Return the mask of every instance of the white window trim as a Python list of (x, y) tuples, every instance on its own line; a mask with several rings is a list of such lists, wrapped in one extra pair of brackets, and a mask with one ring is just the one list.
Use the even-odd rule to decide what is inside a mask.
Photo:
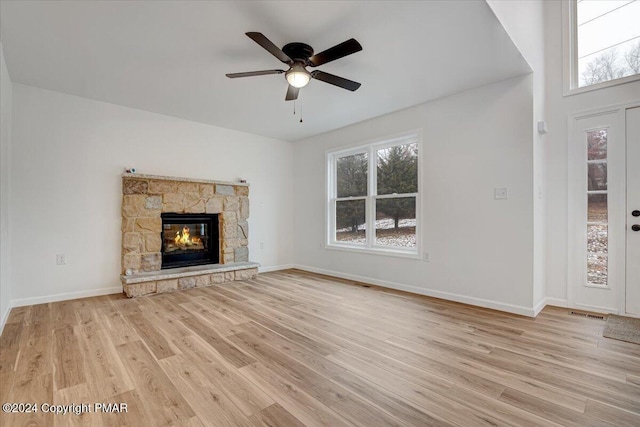
[(640, 74), (638, 74), (583, 87), (579, 87), (578, 80), (578, 69), (576, 45), (573, 41), (577, 39), (577, 29), (576, 0), (562, 0), (562, 22), (563, 44), (563, 95), (568, 96), (619, 85), (640, 80)]
[[(326, 236), (325, 249), (416, 259), (422, 259), (421, 231), (423, 222), (422, 217), (421, 189), (422, 185), (422, 132), (420, 128), (411, 131), (366, 141), (354, 146), (339, 150), (326, 150), (326, 191), (325, 228)], [(366, 234), (366, 245), (358, 245), (339, 242), (335, 240), (335, 222), (336, 182), (335, 159), (341, 157), (359, 153), (368, 153), (368, 169), (371, 179), (367, 178), (368, 186), (368, 196), (344, 198), (348, 200), (365, 199), (368, 204), (366, 208), (366, 225), (373, 222), (371, 216), (374, 211), (376, 198), (395, 197), (391, 195), (374, 196), (377, 183), (377, 174), (373, 172), (377, 169), (375, 151), (379, 149), (413, 142), (418, 145), (418, 192), (403, 194), (407, 196), (416, 198), (416, 247), (409, 249), (375, 245), (375, 230), (371, 227), (367, 227)]]

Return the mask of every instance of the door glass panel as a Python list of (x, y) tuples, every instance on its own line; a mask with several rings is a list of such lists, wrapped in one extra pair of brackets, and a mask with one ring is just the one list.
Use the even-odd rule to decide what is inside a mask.
[(587, 242), (587, 284), (607, 286), (608, 280), (608, 187), (607, 152), (608, 128), (591, 130), (586, 132), (587, 156), (587, 216), (586, 220)]
[(601, 130), (587, 131), (587, 160), (602, 160), (607, 158), (607, 132), (605, 128)]
[(588, 194), (588, 214), (587, 219), (588, 223), (602, 223), (606, 224), (608, 217), (607, 194)]
[(587, 225), (587, 282), (590, 284), (607, 286), (608, 272), (608, 229), (607, 225), (596, 224), (598, 225)]
[(588, 191), (596, 191), (607, 190), (607, 162), (602, 162), (600, 163), (588, 163)]

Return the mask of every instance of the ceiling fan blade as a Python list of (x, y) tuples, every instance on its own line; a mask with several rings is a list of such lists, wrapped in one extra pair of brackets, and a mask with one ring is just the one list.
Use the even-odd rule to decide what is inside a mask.
[(298, 96), (300, 88), (292, 87), (294, 86), (289, 85), (288, 88), (285, 99), (286, 101), (295, 100), (299, 97)]
[(261, 33), (257, 32), (247, 32), (246, 35), (270, 53), (282, 62), (288, 64), (292, 62), (291, 58), (288, 56), (265, 36)]
[(263, 70), (261, 71), (242, 72), (236, 73), (229, 73), (225, 75), (229, 78), (235, 78), (246, 77), (257, 76), (275, 74), (280, 74), (286, 72), (283, 70)]
[(317, 70), (311, 72), (312, 78), (334, 85), (348, 90), (353, 91), (357, 90), (361, 85), (360, 83), (337, 76), (332, 74)]
[(309, 58), (309, 66), (315, 67), (330, 62), (357, 52), (362, 50), (362, 47), (359, 42), (352, 38), (317, 54)]

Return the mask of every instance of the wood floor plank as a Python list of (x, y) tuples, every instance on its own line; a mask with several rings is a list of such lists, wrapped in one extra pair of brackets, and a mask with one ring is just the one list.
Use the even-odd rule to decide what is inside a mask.
[(48, 304), (43, 304), (38, 306), (34, 306), (33, 315), (21, 337), (20, 349), (20, 353), (16, 361), (15, 369), (17, 373), (18, 378), (25, 379), (46, 375), (53, 372), (52, 362), (53, 333), (53, 329), (49, 314), (50, 314)]
[[(38, 405), (45, 403), (49, 403), (53, 401), (53, 375), (50, 373), (44, 375), (25, 378), (15, 378), (11, 388), (8, 394), (6, 402), (15, 403), (34, 403)], [(0, 413), (0, 424), (4, 427), (22, 426), (41, 427), (51, 427), (54, 423), (54, 413), (38, 410), (37, 412), (21, 413)]]
[(203, 322), (193, 317), (181, 319), (181, 321), (196, 334), (203, 339), (217, 351), (223, 357), (237, 368), (239, 368), (248, 364), (255, 362), (256, 360), (244, 353), (224, 338), (219, 335), (212, 329)]
[[(87, 383), (82, 383), (62, 389), (53, 391), (53, 404), (65, 406), (72, 405), (80, 405), (84, 403), (92, 402), (92, 397)], [(53, 416), (54, 426), (66, 427), (64, 426), (88, 426), (95, 425), (98, 418), (92, 416), (91, 412), (78, 410), (76, 414), (73, 409), (66, 414)], [(93, 411), (93, 403), (89, 406)]]
[(177, 389), (184, 396), (189, 396), (190, 404), (197, 416), (212, 426), (237, 426), (241, 427), (250, 426), (250, 422), (242, 412), (204, 372), (194, 365), (189, 363), (183, 355), (177, 355), (158, 362)]
[(251, 418), (256, 426), (271, 427), (281, 426), (296, 427), (304, 427), (304, 424), (297, 419), (291, 414), (278, 404), (276, 403), (262, 410), (257, 414), (252, 416)]
[(160, 366), (142, 343), (140, 341), (120, 345), (116, 349), (134, 383), (136, 390), (142, 399), (145, 417), (149, 422), (155, 425), (168, 425), (195, 416), (193, 410), (164, 373)]
[(0, 339), (0, 376), (14, 371), (16, 364), (20, 348), (19, 347), (20, 341), (25, 323), (9, 323), (5, 325), (3, 333)]
[(247, 353), (252, 355), (256, 360), (260, 360), (263, 364), (274, 367), (279, 370), (294, 383), (304, 387), (310, 387), (325, 380), (325, 377), (317, 373), (285, 354), (257, 339), (251, 335), (246, 333), (241, 333), (229, 337), (230, 341)]
[(175, 355), (176, 354), (171, 347), (169, 343), (155, 327), (152, 323), (147, 320), (142, 314), (126, 315), (126, 320), (132, 325), (138, 334), (150, 349), (153, 354), (158, 360)]
[[(467, 359), (448, 352), (443, 352), (427, 344), (419, 343), (393, 337), (389, 342), (414, 353), (405, 357), (417, 366), (425, 363), (424, 358), (458, 368), (464, 371), (497, 383), (503, 386), (501, 391), (508, 387), (527, 393), (531, 393), (576, 411), (583, 412), (586, 404), (586, 398), (568, 392), (556, 387), (544, 383), (530, 376), (523, 376), (513, 372), (505, 372), (502, 368), (492, 365)], [(391, 355), (396, 353), (386, 352)]]
[(66, 301), (62, 301), (50, 303), (53, 320), (56, 324), (58, 328), (69, 326), (73, 326), (78, 325), (79, 321), (76, 315), (75, 306), (77, 302), (73, 300)]
[(150, 420), (149, 416), (145, 413), (144, 405), (140, 396), (136, 390), (130, 390), (113, 396), (109, 402), (126, 403), (127, 407), (126, 412), (116, 413), (101, 412), (97, 421), (96, 424), (105, 427), (136, 427), (140, 426), (141, 420)]
[(58, 390), (82, 383), (86, 381), (85, 372), (84, 359), (80, 350), (78, 338), (72, 325), (61, 328), (57, 328), (53, 330), (54, 339), (53, 346), (54, 386), (54, 390)]
[(608, 423), (620, 427), (635, 427), (640, 426), (640, 415), (619, 409), (610, 405), (589, 399), (586, 406), (585, 415), (603, 421), (603, 423)]
[(567, 308), (547, 307), (534, 319), (296, 270), (260, 274), (258, 278), (138, 298), (112, 295), (13, 308), (0, 338), (0, 399), (4, 402), (68, 403), (120, 402), (128, 404), (127, 413), (91, 413), (71, 418), (42, 413), (0, 415), (1, 427), (18, 425), (157, 426), (386, 426), (599, 426), (640, 426), (640, 346), (601, 337), (605, 321), (569, 315)]
[(278, 375), (264, 367), (260, 362), (259, 362), (240, 368), (241, 373), (258, 387), (268, 394), (272, 395), (278, 403), (296, 418), (302, 422), (307, 426), (353, 426), (338, 414), (300, 389), (290, 382), (278, 376)]
[(289, 340), (254, 322), (250, 322), (242, 326), (243, 330), (251, 335), (258, 341), (269, 345), (277, 349), (282, 352), (286, 352), (287, 356), (290, 357), (315, 372), (328, 378), (338, 375), (346, 371), (344, 368), (330, 362), (326, 358), (303, 347), (298, 345), (293, 341)]
[(509, 404), (539, 415), (551, 422), (557, 422), (564, 426), (571, 427), (614, 427), (616, 424), (609, 423), (600, 419), (595, 419), (583, 414), (565, 408), (534, 396), (510, 389), (506, 389), (500, 399)]
[(345, 353), (338, 353), (326, 357), (332, 360), (343, 364), (353, 372), (382, 387), (402, 397), (408, 401), (432, 414), (436, 414), (455, 424), (463, 426), (468, 425), (486, 425), (497, 421), (489, 416), (481, 414), (459, 403), (447, 398), (451, 393), (451, 386), (428, 384), (419, 385), (407, 379), (399, 378), (394, 374), (370, 365)]
[(350, 390), (354, 393), (398, 418), (406, 423), (417, 427), (422, 426), (428, 426), (441, 427), (454, 425), (442, 419), (438, 419), (437, 414), (430, 414), (411, 404), (401, 397), (393, 393), (388, 392), (376, 384), (369, 381), (360, 376), (347, 372), (333, 378), (332, 380)]
[(274, 403), (273, 399), (259, 389), (255, 388), (234, 366), (216, 352), (210, 350), (210, 346), (203, 340), (196, 336), (185, 337), (185, 346), (182, 353), (184, 357), (188, 359), (191, 364), (207, 374), (208, 379), (216, 389), (221, 390), (229, 399), (238, 408), (247, 416), (255, 414)]
[(95, 399), (108, 399), (134, 389), (134, 385), (123, 364), (109, 335), (103, 330), (94, 325), (84, 325), (76, 327), (82, 353), (85, 357), (85, 366), (86, 380), (91, 391), (91, 396)]
[(405, 427), (408, 425), (393, 415), (385, 411), (352, 393), (347, 389), (334, 382), (328, 381), (323, 381), (313, 386), (313, 397), (338, 413), (355, 425), (363, 427)]
[(30, 313), (33, 306), (23, 306), (19, 307), (15, 307), (11, 310), (5, 324), (18, 323), (22, 323), (27, 324), (29, 323)]
[(97, 310), (97, 314), (101, 327), (107, 331), (114, 345), (120, 345), (141, 340), (141, 338), (130, 323), (126, 321), (122, 313), (115, 307), (113, 306), (107, 309), (101, 309)]

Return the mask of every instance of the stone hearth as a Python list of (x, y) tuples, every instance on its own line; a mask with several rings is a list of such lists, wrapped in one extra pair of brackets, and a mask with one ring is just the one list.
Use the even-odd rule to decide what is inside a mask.
[[(257, 263), (248, 263), (249, 184), (125, 173), (122, 177), (122, 282), (125, 293), (130, 297), (216, 283), (253, 277), (257, 274)], [(174, 272), (168, 284), (165, 279), (157, 279), (153, 272), (163, 275), (171, 274), (175, 269), (161, 270), (162, 256), (161, 251), (162, 213), (196, 213), (219, 214), (220, 267), (225, 266), (224, 271), (214, 272), (204, 268), (200, 274), (192, 270), (182, 278), (179, 271)], [(132, 274), (126, 275), (128, 269)]]

